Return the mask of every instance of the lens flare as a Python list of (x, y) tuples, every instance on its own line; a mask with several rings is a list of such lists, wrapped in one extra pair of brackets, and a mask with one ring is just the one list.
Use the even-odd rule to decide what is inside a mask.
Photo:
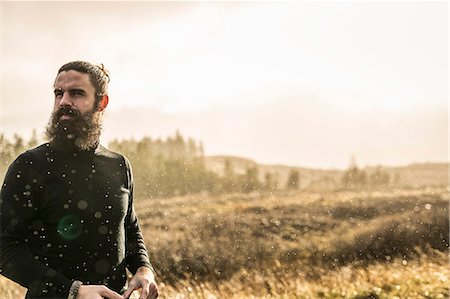
[(77, 216), (73, 215), (67, 215), (62, 218), (58, 223), (58, 230), (57, 228), (58, 233), (63, 239), (68, 240), (72, 240), (77, 238), (81, 235), (82, 231), (82, 224), (80, 220)]

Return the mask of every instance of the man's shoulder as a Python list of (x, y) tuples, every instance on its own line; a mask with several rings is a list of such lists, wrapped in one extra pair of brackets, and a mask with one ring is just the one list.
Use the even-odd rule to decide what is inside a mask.
[(125, 169), (131, 171), (131, 165), (127, 157), (122, 154), (118, 152), (113, 151), (101, 145), (99, 145), (95, 151), (95, 154), (102, 157), (114, 162), (112, 163), (117, 163), (121, 167), (125, 166), (124, 170)]
[(46, 159), (48, 155), (49, 151), (49, 147), (48, 143), (46, 143), (27, 150), (18, 155), (10, 165), (10, 168), (17, 168), (26, 167), (29, 169), (32, 167), (38, 167), (39, 164), (40, 166), (40, 161), (42, 161)]
[(113, 151), (101, 145), (99, 145), (96, 150), (95, 153), (96, 155), (105, 157), (110, 159), (121, 160), (121, 161), (125, 160), (125, 161), (127, 160), (125, 156), (120, 153)]
[(27, 150), (18, 156), (18, 159), (22, 158), (35, 158), (44, 157), (48, 156), (49, 150), (50, 152), (50, 147), (49, 143), (45, 143)]

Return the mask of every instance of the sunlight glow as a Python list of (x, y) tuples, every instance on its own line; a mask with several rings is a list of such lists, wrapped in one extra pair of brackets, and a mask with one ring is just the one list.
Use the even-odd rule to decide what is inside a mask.
[[(446, 160), (447, 148), (443, 142), (447, 137), (446, 114), (440, 112), (448, 103), (448, 41), (446, 3), (404, 2), (395, 5), (389, 2), (171, 2), (94, 3), (74, 2), (35, 3), (29, 2), (4, 2), (3, 34), (2, 83), (3, 129), (5, 134), (20, 133), (26, 135), (39, 123), (38, 130), (44, 126), (51, 110), (51, 85), (58, 67), (69, 60), (81, 59), (104, 64), (111, 71), (110, 100), (103, 138), (107, 140), (125, 136), (164, 135), (177, 130), (203, 140), (207, 154), (226, 154), (244, 156), (269, 163), (286, 163), (298, 165), (345, 166), (353, 153), (364, 163), (403, 163), (427, 160)], [(320, 154), (335, 148), (333, 156)], [(121, 123), (124, 112), (130, 120)], [(30, 27), (22, 21), (27, 20), (35, 25)], [(377, 146), (373, 145), (373, 136), (377, 136)]]

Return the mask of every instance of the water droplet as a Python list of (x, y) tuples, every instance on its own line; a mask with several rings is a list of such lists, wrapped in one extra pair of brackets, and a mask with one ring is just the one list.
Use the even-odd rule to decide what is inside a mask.
[(110, 263), (106, 260), (103, 259), (98, 261), (95, 264), (95, 268), (98, 273), (104, 274), (108, 272), (110, 268)]
[(105, 226), (103, 225), (98, 228), (98, 232), (102, 235), (104, 235), (108, 233), (108, 228)]
[(88, 205), (87, 201), (83, 200), (79, 200), (81, 201), (78, 201), (77, 206), (79, 209), (83, 210), (87, 208), (88, 206)]

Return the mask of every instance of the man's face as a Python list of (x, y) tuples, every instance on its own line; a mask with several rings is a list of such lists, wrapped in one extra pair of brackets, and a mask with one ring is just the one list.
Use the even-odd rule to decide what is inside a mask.
[(54, 87), (55, 100), (54, 103), (54, 112), (62, 108), (62, 112), (59, 120), (70, 120), (79, 114), (79, 116), (83, 116), (89, 112), (93, 112), (95, 104), (95, 89), (90, 80), (88, 74), (79, 72), (74, 70), (70, 70), (68, 71), (64, 71), (58, 74), (55, 80)]
[(48, 124), (46, 133), (49, 140), (54, 142), (60, 146), (70, 146), (74, 145), (81, 149), (89, 149), (95, 147), (98, 143), (101, 130), (102, 111), (107, 103), (107, 95), (105, 101), (100, 102), (100, 108), (96, 110), (95, 103), (95, 89), (89, 79), (90, 75), (72, 70), (64, 71), (58, 74), (55, 80), (54, 87), (55, 99), (53, 112)]

